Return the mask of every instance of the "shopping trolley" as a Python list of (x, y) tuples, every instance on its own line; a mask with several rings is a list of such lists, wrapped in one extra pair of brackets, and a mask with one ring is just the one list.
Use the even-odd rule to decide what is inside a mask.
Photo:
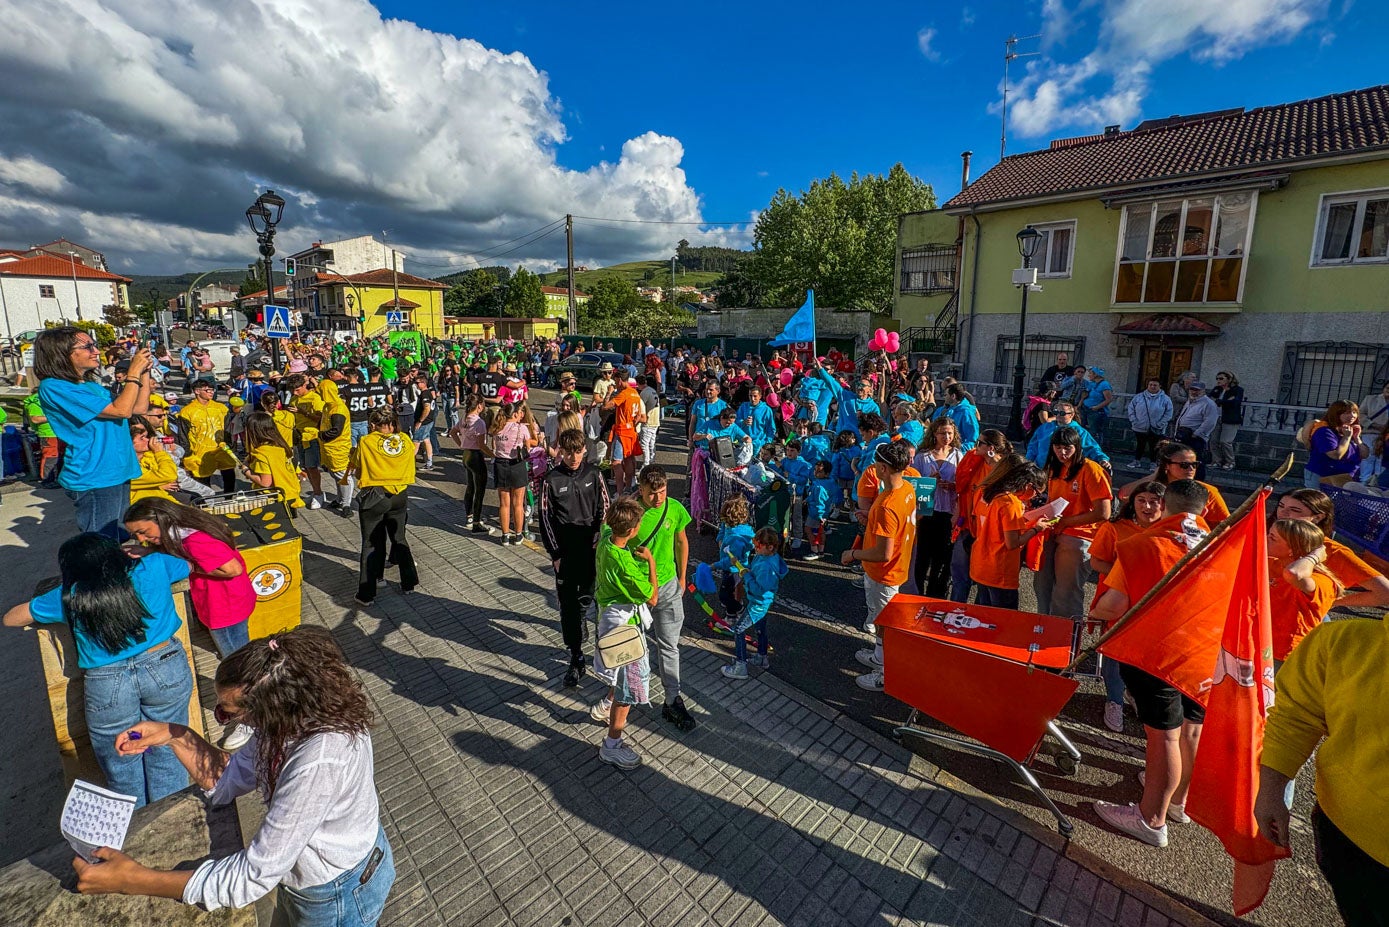
[[(1068, 775), (1078, 770), (1082, 754), (1056, 724), (1057, 716), (1079, 686), (1075, 676), (1063, 673), (1079, 646), (1083, 625), (1069, 619), (898, 593), (874, 621), (883, 639), (885, 693), (912, 707), (907, 721), (895, 730), (895, 736), (911, 735), (992, 758), (1009, 765), (1056, 819), (1061, 834), (1070, 836), (1074, 826), (1046, 794), (1028, 766), (1047, 734), (1063, 749), (1056, 759), (1059, 770)], [(918, 726), (915, 721), (924, 714), (960, 732), (960, 737)]]

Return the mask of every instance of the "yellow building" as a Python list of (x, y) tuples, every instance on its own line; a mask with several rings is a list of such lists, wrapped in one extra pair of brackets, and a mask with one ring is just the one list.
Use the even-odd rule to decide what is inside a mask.
[(450, 316), (445, 319), (445, 337), (459, 341), (484, 341), (512, 339), (517, 340), (529, 340), (535, 338), (555, 338), (559, 336), (560, 320), (552, 318), (525, 318), (459, 317)]
[[(541, 290), (545, 300), (545, 314), (547, 318), (567, 319), (569, 300), (569, 290), (564, 287), (542, 286)], [(590, 295), (576, 288), (574, 294), (576, 306), (581, 306), (589, 301)]]
[(436, 281), (382, 268), (355, 275), (317, 274), (314, 286), (318, 293), (319, 305), (325, 315), (336, 315), (358, 320), (362, 337), (372, 337), (388, 332), (388, 313), (401, 312), (401, 328), (419, 331), (430, 337), (446, 337), (442, 297), (448, 286)]

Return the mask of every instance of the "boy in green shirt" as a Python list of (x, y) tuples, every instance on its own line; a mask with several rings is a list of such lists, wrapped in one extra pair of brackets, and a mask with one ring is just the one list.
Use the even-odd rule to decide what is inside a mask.
[(56, 477), (56, 468), (59, 457), (59, 443), (55, 433), (40, 403), (37, 386), (23, 402), (24, 415), (38, 440), (40, 455), (39, 465), (41, 482), (46, 487), (53, 487)]
[[(608, 530), (601, 535), (596, 554), (595, 598), (599, 609), (597, 639), (626, 624), (634, 624), (644, 633), (651, 620), (648, 606), (655, 604), (658, 589), (655, 561), (651, 552), (643, 548), (628, 549), (641, 524), (644, 508), (638, 500), (629, 497), (618, 500), (609, 510), (605, 520)], [(631, 704), (647, 704), (649, 693), (649, 659), (645, 652), (639, 660), (620, 667), (608, 668), (603, 663), (601, 650), (596, 650), (593, 667), (594, 673), (610, 685), (607, 696), (593, 707), (590, 714), (595, 721), (607, 724), (608, 730), (599, 754), (600, 760), (628, 770), (641, 764), (641, 757), (623, 742), (623, 733)]]

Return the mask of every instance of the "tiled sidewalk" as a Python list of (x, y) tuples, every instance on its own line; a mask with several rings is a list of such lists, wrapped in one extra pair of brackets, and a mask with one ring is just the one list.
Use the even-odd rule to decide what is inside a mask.
[(424, 485), (412, 491), (411, 535), (422, 577), (420, 590), (408, 598), (386, 588), (369, 611), (354, 607), (357, 523), (322, 513), (305, 513), (305, 620), (331, 627), (369, 690), (379, 717), (375, 738), (378, 784), (400, 874), (383, 925), (762, 925), (1109, 925), (1164, 927), (1177, 909), (1148, 894), (1158, 909), (993, 815), (982, 805), (909, 775), (910, 754), (765, 674), (734, 684), (717, 673), (724, 658), (692, 641), (683, 650), (683, 687), (701, 726), (683, 736), (660, 720), (659, 709), (634, 710), (628, 736), (646, 763), (629, 773), (597, 761), (601, 729), (587, 718), (587, 705), (602, 693), (591, 677), (578, 691), (560, 687), (565, 663), (544, 552), (458, 533), (459, 505)]

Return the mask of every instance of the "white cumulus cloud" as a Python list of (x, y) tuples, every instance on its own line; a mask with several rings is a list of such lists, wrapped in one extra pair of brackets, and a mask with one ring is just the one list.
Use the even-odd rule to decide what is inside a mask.
[[(278, 241), (283, 252), (317, 239), (392, 229), (392, 240), (421, 258), (481, 252), (568, 213), (629, 219), (699, 221), (702, 203), (680, 167), (685, 148), (674, 138), (649, 132), (623, 142), (619, 159), (574, 171), (558, 164), (557, 151), (566, 139), (561, 103), (552, 95), (547, 74), (527, 57), (383, 17), (367, 0), (340, 0), (329, 7), (306, 0), (54, 0), (46, 4), (0, 0), (5, 28), (0, 35), (0, 193), (0, 239), (28, 241), (59, 234), (85, 240), (128, 268), (179, 269), (216, 260), (243, 265), (256, 253), (242, 214), (259, 191), (271, 186), (290, 199)], [(576, 239), (576, 257), (590, 263), (662, 255), (678, 238), (724, 240), (727, 234), (700, 235), (695, 228), (634, 223), (587, 228)], [(504, 260), (563, 258), (563, 236), (511, 254)]]
[[(1107, 124), (1131, 124), (1140, 116), (1154, 67), (1183, 54), (1212, 67), (1238, 58), (1258, 47), (1289, 42), (1328, 15), (1330, 0), (1054, 0), (1044, 0), (1043, 56), (1029, 61), (1022, 76), (1009, 89), (1009, 131), (1024, 137), (1038, 137), (1068, 126), (1093, 131)], [(1096, 46), (1077, 60), (1062, 60), (1069, 40), (1084, 26), (1098, 21)]]

